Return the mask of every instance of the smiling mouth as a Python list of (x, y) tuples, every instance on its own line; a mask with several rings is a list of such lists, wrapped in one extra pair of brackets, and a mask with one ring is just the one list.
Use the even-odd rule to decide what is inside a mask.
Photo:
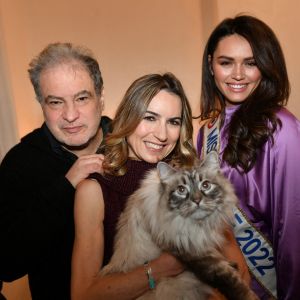
[(230, 88), (238, 90), (243, 89), (247, 87), (247, 84), (233, 84), (227, 83), (227, 84)]
[(161, 145), (149, 142), (145, 142), (146, 146), (153, 149), (158, 150), (162, 149), (165, 145)]

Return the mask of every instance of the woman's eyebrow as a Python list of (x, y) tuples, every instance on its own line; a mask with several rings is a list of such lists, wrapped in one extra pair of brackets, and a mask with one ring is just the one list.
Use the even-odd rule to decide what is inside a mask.
[[(226, 59), (232, 61), (235, 59), (232, 57), (230, 57), (225, 55), (221, 55), (215, 58), (220, 59)], [(255, 57), (252, 56), (244, 58), (244, 60), (253, 60), (254, 58)]]
[[(160, 117), (161, 115), (155, 112), (149, 111), (148, 110), (144, 113), (148, 113), (155, 116)], [(182, 120), (182, 117), (180, 116), (176, 116), (168, 118), (170, 120), (179, 119), (177, 120)]]
[(148, 113), (156, 116), (160, 116), (158, 113), (150, 111), (147, 110), (145, 113)]

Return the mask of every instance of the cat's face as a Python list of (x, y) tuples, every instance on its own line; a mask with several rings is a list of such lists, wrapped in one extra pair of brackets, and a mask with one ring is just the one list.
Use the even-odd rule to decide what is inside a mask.
[(222, 189), (212, 178), (207, 172), (201, 172), (201, 169), (191, 171), (186, 171), (173, 182), (169, 194), (169, 199), (168, 204), (170, 208), (177, 210), (180, 215), (184, 217), (190, 217), (197, 220), (203, 219), (215, 211), (222, 202)]
[(181, 171), (177, 171), (166, 165), (164, 170), (160, 170), (160, 175), (164, 188), (164, 198), (168, 203), (169, 209), (179, 214), (185, 218), (191, 218), (197, 220), (201, 220), (205, 218), (221, 207), (224, 201), (224, 190), (218, 182), (218, 177), (221, 176), (218, 164), (218, 161), (207, 161), (203, 163), (198, 167), (191, 170)]

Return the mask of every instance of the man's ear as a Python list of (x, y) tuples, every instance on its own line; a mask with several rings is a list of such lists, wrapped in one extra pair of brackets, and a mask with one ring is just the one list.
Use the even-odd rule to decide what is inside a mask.
[(212, 66), (212, 59), (211, 55), (208, 55), (208, 62), (211, 75), (214, 76), (214, 74)]

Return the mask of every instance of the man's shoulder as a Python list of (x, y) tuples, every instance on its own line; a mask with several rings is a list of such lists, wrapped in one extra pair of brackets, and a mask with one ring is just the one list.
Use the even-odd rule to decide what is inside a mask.
[(101, 124), (104, 123), (106, 124), (111, 123), (112, 119), (109, 117), (104, 115), (102, 116), (101, 117)]
[(29, 147), (29, 148), (39, 146), (43, 146), (48, 143), (47, 140), (48, 140), (44, 131), (42, 127), (41, 128), (37, 128), (23, 137), (21, 139), (19, 143), (15, 145), (12, 149), (16, 148), (17, 149), (21, 148), (21, 149)]
[(35, 153), (39, 151), (44, 148), (44, 149), (49, 147), (48, 145), (49, 143), (45, 134), (42, 128), (37, 128), (23, 137), (22, 136), (21, 141), (11, 148), (5, 156), (3, 161), (8, 160), (14, 160), (22, 157), (24, 159), (37, 154)]
[(45, 133), (42, 127), (35, 129), (23, 137), (22, 136), (20, 143), (18, 144), (28, 143), (32, 143), (36, 142), (40, 140), (44, 140), (46, 137)]
[(102, 116), (101, 119), (100, 125), (102, 129), (104, 136), (106, 136), (106, 134), (112, 131), (112, 127), (111, 124), (112, 120), (110, 118), (106, 116)]

